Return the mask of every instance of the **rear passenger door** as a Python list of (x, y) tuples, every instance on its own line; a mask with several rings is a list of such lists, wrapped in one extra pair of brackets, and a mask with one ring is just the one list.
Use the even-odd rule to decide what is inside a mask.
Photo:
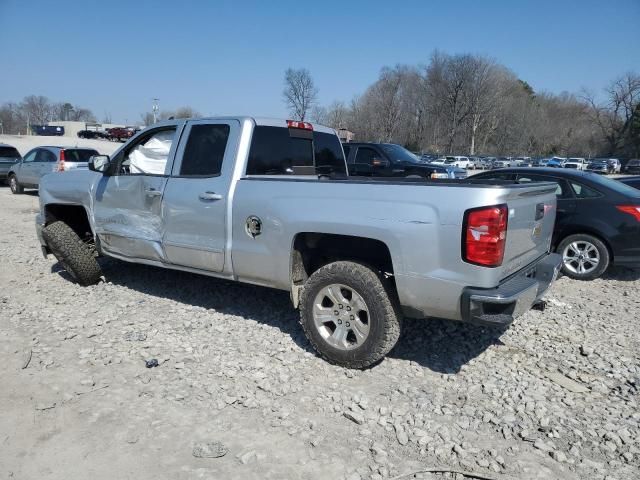
[(235, 120), (217, 121), (201, 120), (188, 123), (179, 145), (174, 166), (166, 187), (163, 199), (163, 219), (164, 227), (163, 246), (167, 262), (172, 264), (220, 273), (225, 266), (226, 251), (227, 211), (230, 200), (229, 191), (235, 160), (240, 130), (240, 122)]
[(35, 167), (34, 172), (36, 177), (34, 183), (39, 185), (40, 178), (45, 175), (54, 171), (56, 167), (57, 161), (57, 155), (51, 151), (43, 148), (39, 150), (34, 163)]

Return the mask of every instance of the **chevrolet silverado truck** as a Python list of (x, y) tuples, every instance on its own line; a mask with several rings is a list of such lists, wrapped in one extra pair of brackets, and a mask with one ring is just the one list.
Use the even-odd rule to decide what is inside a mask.
[(53, 254), (71, 277), (84, 286), (101, 280), (100, 254), (131, 262), (187, 271), (289, 291), (294, 308), (299, 308), (302, 327), (313, 348), (326, 360), (349, 368), (364, 368), (381, 360), (398, 341), (402, 317), (432, 317), (494, 325), (507, 325), (537, 302), (555, 279), (560, 265), (560, 256), (549, 253), (556, 209), (555, 184), (508, 184), (496, 181), (401, 179), (348, 177), (343, 150), (334, 130), (304, 122), (245, 117), (169, 121), (144, 129), (111, 156), (94, 156), (88, 169), (44, 176), (40, 185), (40, 210), (35, 223), (44, 255)]

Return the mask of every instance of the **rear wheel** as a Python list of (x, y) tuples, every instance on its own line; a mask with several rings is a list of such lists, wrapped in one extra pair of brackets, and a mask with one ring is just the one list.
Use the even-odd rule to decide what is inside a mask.
[(562, 272), (570, 278), (581, 280), (592, 280), (599, 277), (605, 272), (609, 265), (610, 261), (610, 255), (607, 247), (599, 238), (586, 234), (577, 234), (566, 237), (558, 246), (557, 251), (562, 255), (563, 263)]
[(21, 194), (24, 192), (24, 188), (20, 185), (15, 174), (11, 174), (8, 179), (8, 182), (12, 193), (15, 194)]
[(301, 324), (307, 337), (317, 352), (329, 362), (349, 368), (365, 368), (381, 360), (394, 346), (399, 338), (401, 317), (395, 296), (387, 281), (377, 272), (362, 264), (348, 261), (338, 261), (324, 266), (314, 272), (305, 284), (301, 294), (300, 304)]
[(102, 275), (102, 271), (90, 246), (83, 242), (73, 229), (72, 229), (65, 223), (61, 221), (57, 221), (45, 226), (42, 232), (45, 240), (49, 248), (53, 254), (66, 271), (72, 276), (75, 281), (81, 285), (86, 286), (97, 283)]

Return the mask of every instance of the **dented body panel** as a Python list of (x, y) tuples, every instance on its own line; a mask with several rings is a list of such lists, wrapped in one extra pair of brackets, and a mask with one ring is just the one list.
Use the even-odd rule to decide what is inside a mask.
[[(120, 259), (237, 280), (292, 291), (292, 250), (297, 236), (305, 233), (343, 235), (380, 241), (389, 249), (398, 297), (405, 314), (414, 317), (432, 316), (467, 321), (474, 302), (486, 301), (479, 291), (505, 302), (513, 298), (514, 312), (519, 313), (542, 295), (555, 276), (557, 259), (549, 253), (555, 214), (555, 185), (542, 183), (533, 185), (479, 184), (470, 180), (433, 182), (377, 181), (361, 178), (321, 179), (317, 176), (275, 175), (253, 176), (245, 174), (253, 130), (259, 124), (286, 128), (282, 121), (237, 117), (174, 122), (178, 131), (164, 175), (104, 175), (89, 170), (62, 174), (45, 176), (40, 191), (41, 213), (37, 218), (38, 229), (48, 222), (47, 206), (61, 204), (84, 206), (100, 253)], [(490, 205), (507, 205), (509, 214), (504, 261), (500, 267), (488, 268), (466, 263), (461, 256), (464, 212), (469, 209)], [(192, 126), (217, 123), (229, 126), (229, 135), (220, 174), (189, 179), (178, 174)], [(539, 263), (544, 280), (536, 280), (535, 270)], [(536, 208), (544, 204), (544, 216), (536, 218)], [(134, 144), (144, 131), (123, 146)], [(332, 130), (313, 126), (326, 133)]]

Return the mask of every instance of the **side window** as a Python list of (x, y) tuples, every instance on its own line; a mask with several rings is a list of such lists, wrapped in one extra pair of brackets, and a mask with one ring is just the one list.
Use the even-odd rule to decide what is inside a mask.
[(50, 163), (58, 161), (56, 155), (52, 152), (48, 150), (44, 149), (39, 149), (36, 155), (35, 160), (37, 162)]
[(349, 154), (351, 149), (351, 147), (347, 145), (343, 145), (344, 155), (345, 155), (345, 159), (347, 159), (349, 158)]
[(571, 198), (572, 196), (567, 185), (566, 181), (559, 179), (551, 177), (547, 177), (535, 175), (518, 175), (517, 179), (518, 183), (539, 182), (552, 182), (557, 184), (556, 193), (557, 198)]
[(369, 165), (373, 165), (373, 159), (380, 156), (374, 149), (366, 147), (358, 147), (356, 154), (355, 163)]
[(291, 136), (287, 128), (264, 126), (256, 126), (254, 130), (246, 173), (248, 175), (280, 175), (303, 174), (309, 169), (313, 169), (313, 156), (312, 135), (306, 138)]
[(141, 139), (124, 153), (124, 158), (119, 167), (119, 175), (133, 174), (164, 175), (168, 158), (175, 136), (175, 127), (153, 132)]
[(575, 194), (577, 198), (596, 198), (602, 196), (599, 192), (591, 188), (579, 183), (575, 182), (571, 182), (571, 187)]
[(35, 149), (37, 150), (33, 150), (26, 155), (23, 159), (24, 162), (26, 163), (30, 162), (34, 162), (37, 154), (39, 150)]
[(230, 130), (230, 126), (225, 124), (198, 124), (192, 126), (187, 144), (185, 148), (179, 174), (181, 176), (215, 176), (220, 174), (227, 142)]

